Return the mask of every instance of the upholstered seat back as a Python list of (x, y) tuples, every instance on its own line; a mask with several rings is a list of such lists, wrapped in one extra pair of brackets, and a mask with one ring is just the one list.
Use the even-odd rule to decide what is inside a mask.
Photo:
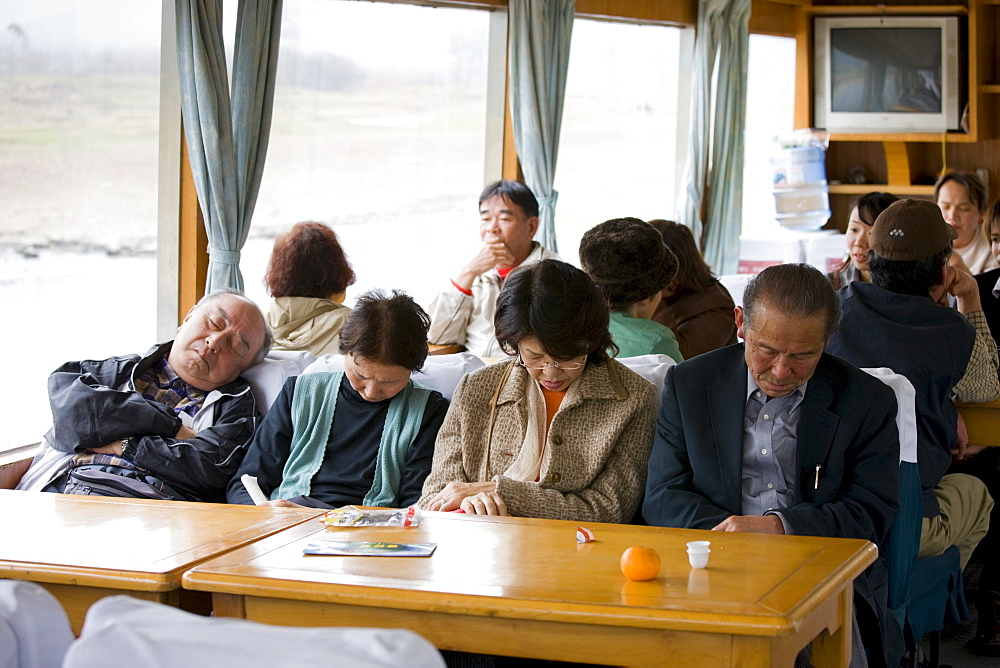
[(71, 645), (65, 656), (63, 668), (173, 668), (177, 666), (238, 666), (242, 668), (270, 668), (314, 666), (362, 668), (408, 666), (439, 668), (445, 665), (440, 653), (425, 639), (410, 630), (342, 627), (330, 628), (301, 628), (261, 624), (245, 620), (200, 616), (169, 606), (124, 596), (114, 596), (97, 601), (88, 611), (80, 638)]
[[(411, 374), (412, 379), (421, 385), (440, 392), (444, 397), (450, 401), (457, 385), (464, 375), (486, 365), (481, 359), (470, 353), (463, 352), (446, 355), (436, 355), (428, 356), (422, 369)], [(310, 373), (328, 371), (341, 371), (344, 367), (343, 355), (326, 355), (321, 357), (304, 369), (303, 373)]]
[(717, 277), (720, 282), (726, 289), (732, 298), (735, 306), (743, 306), (743, 296), (747, 283), (755, 276), (750, 274), (730, 274)]
[(617, 358), (619, 362), (648, 380), (657, 387), (657, 395), (656, 405), (658, 413), (661, 394), (664, 386), (665, 376), (669, 367), (676, 363), (670, 356), (660, 354), (651, 354), (626, 358)]
[(16, 580), (0, 580), (0, 668), (47, 668), (61, 665), (64, 656), (74, 637), (66, 614), (62, 606), (49, 591), (36, 583)]
[(243, 372), (242, 376), (249, 382), (261, 414), (265, 414), (279, 393), (287, 378), (298, 375), (307, 367), (316, 360), (315, 355), (307, 351), (271, 351), (260, 363)]

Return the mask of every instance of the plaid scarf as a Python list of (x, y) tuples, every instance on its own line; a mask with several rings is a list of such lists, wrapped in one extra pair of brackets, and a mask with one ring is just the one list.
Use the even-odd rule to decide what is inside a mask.
[(184, 412), (192, 417), (196, 415), (208, 393), (191, 386), (181, 379), (167, 363), (167, 356), (164, 355), (144, 372), (136, 378), (135, 388), (146, 400), (168, 406), (176, 413)]

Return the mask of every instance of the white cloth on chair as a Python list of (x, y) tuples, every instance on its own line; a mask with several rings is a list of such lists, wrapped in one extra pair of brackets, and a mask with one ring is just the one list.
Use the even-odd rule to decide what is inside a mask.
[(744, 293), (747, 284), (755, 276), (751, 274), (732, 274), (728, 275), (722, 275), (717, 278), (730, 294), (736, 306), (742, 306)]
[(307, 351), (272, 351), (262, 361), (242, 373), (243, 377), (250, 383), (258, 408), (262, 415), (266, 413), (280, 392), (287, 378), (299, 375), (302, 371), (316, 360), (316, 356)]
[(647, 379), (657, 387), (656, 402), (656, 415), (658, 415), (660, 402), (665, 380), (665, 376), (668, 368), (676, 363), (671, 357), (661, 354), (649, 354), (625, 358), (618, 358), (617, 361)]
[(0, 580), (0, 668), (49, 668), (61, 665), (65, 654), (74, 638), (67, 616), (61, 604), (42, 586), (32, 582), (13, 580)]
[[(413, 372), (410, 376), (414, 382), (428, 388), (439, 392), (450, 401), (457, 385), (463, 376), (485, 366), (484, 362), (478, 357), (470, 353), (462, 352), (454, 354), (428, 356), (422, 370)], [(344, 369), (343, 355), (323, 355), (304, 369), (303, 373), (339, 371)]]
[(915, 391), (912, 384), (905, 376), (895, 373), (892, 369), (884, 367), (877, 368), (863, 368), (862, 370), (877, 378), (887, 385), (894, 391), (897, 401), (897, 413), (896, 420), (900, 441), (900, 462), (917, 463), (917, 434), (915, 404)]
[(242, 668), (299, 668), (311, 666), (363, 668), (407, 666), (437, 668), (445, 665), (440, 653), (426, 640), (409, 630), (342, 627), (304, 628), (266, 625), (239, 619), (200, 616), (168, 606), (124, 596), (114, 596), (97, 601), (88, 611), (81, 635), (66, 654), (63, 668), (176, 668), (180, 666), (238, 666)]

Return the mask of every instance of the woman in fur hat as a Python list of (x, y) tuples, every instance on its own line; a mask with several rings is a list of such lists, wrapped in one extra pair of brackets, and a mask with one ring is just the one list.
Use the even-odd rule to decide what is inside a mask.
[(677, 274), (678, 262), (672, 251), (664, 245), (657, 230), (645, 222), (636, 218), (620, 218), (606, 221), (587, 231), (581, 240), (579, 255), (582, 266), (598, 285), (608, 301), (611, 311), (609, 330), (619, 350), (617, 357), (622, 358), (650, 354), (664, 354), (679, 362), (684, 361), (677, 340), (669, 328), (650, 319), (661, 301), (662, 292)]

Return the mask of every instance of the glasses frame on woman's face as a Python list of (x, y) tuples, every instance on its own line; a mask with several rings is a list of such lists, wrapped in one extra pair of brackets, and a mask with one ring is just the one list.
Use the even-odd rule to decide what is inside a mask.
[[(549, 368), (559, 369), (568, 371), (582, 368), (586, 362), (560, 361), (550, 362), (526, 363), (518, 352), (517, 359), (517, 363), (524, 368), (532, 370), (543, 370)], [(574, 359), (581, 359), (587, 356), (582, 356)]]
[[(524, 368), (531, 377), (544, 389), (555, 391), (561, 391), (565, 390), (582, 375), (587, 361), (587, 354), (566, 360), (556, 360), (546, 353), (540, 342), (536, 337), (526, 337), (519, 342), (516, 363)], [(529, 360), (523, 359), (526, 354)]]

